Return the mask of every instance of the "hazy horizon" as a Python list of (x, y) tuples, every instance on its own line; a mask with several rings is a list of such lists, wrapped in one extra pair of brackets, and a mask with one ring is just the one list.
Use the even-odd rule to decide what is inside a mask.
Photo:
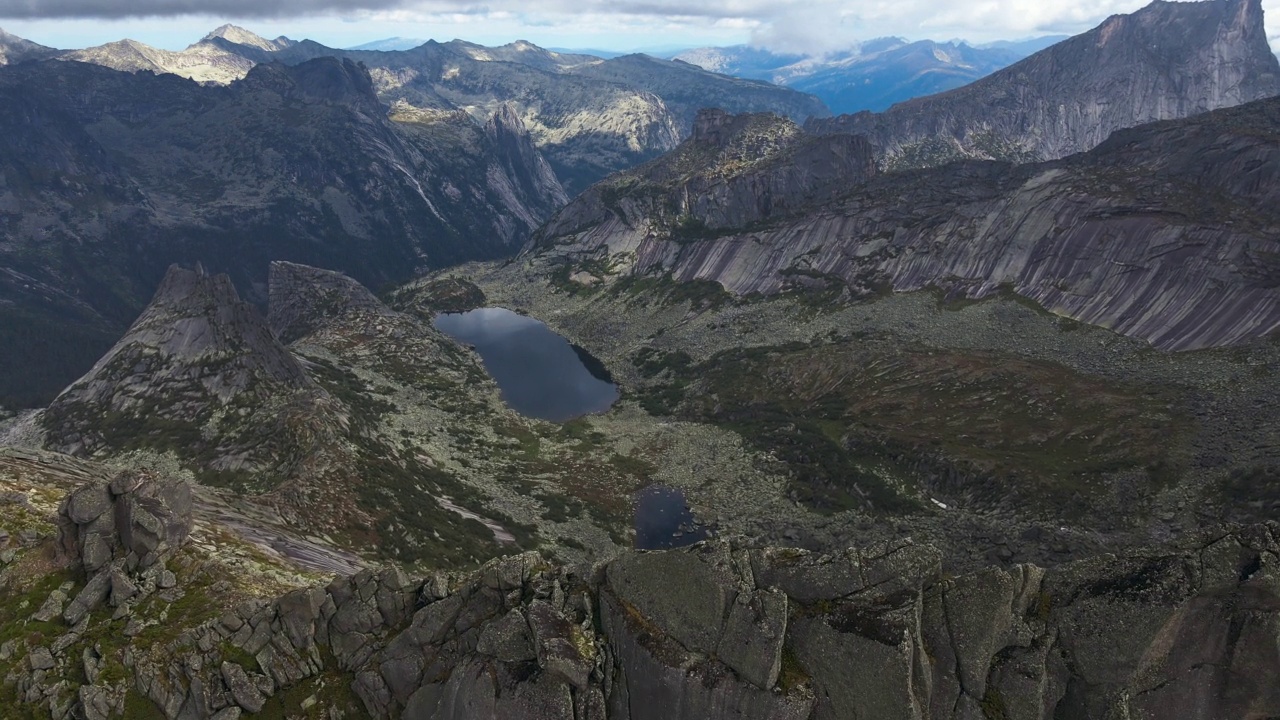
[[(446, 41), (457, 38), (485, 45), (500, 45), (523, 39), (540, 46), (615, 52), (668, 52), (686, 48), (748, 44), (778, 52), (817, 54), (849, 48), (862, 41), (889, 36), (918, 40), (963, 40), (972, 44), (1083, 32), (1115, 13), (1132, 12), (1147, 4), (1146, 0), (1087, 0), (1044, 2), (1029, 0), (906, 0), (889, 5), (871, 0), (718, 0), (693, 7), (670, 0), (604, 0), (550, 1), (534, 12), (511, 0), (498, 0), (484, 5), (446, 0), (300, 0), (11, 0), (0, 0), (0, 28), (38, 43), (64, 49), (84, 48), (128, 38), (173, 51), (187, 47), (218, 26), (231, 23), (268, 38), (310, 39), (331, 47), (347, 48), (395, 37)], [(1263, 0), (1273, 49), (1280, 44), (1280, 0)]]

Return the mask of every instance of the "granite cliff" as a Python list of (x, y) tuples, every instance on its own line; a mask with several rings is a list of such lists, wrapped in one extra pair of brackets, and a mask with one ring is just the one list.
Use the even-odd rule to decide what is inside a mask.
[(625, 554), (595, 566), (563, 566), (529, 552), (494, 560), (476, 571), (413, 578), (394, 566), (311, 581), (266, 558), (228, 568), (244, 547), (195, 523), (188, 487), (163, 477), (129, 472), (87, 481), (59, 503), (53, 499), (62, 462), (48, 457), (43, 464), (0, 461), (0, 482), (19, 488), (26, 506), (3, 505), (6, 530), (22, 517), (31, 530), (13, 543), (0, 576), (2, 647), (6, 699), (59, 717), (232, 718), (262, 713), (309, 717), (599, 719), (955, 718), (1152, 717), (1216, 718), (1276, 714), (1280, 700), (1269, 680), (1280, 668), (1274, 641), (1280, 602), (1275, 575), (1280, 545), (1274, 525), (1227, 527), (1121, 558), (1102, 556), (1047, 570), (1031, 565), (944, 576), (936, 549), (905, 540), (823, 554), (713, 540), (679, 551)]
[(728, 77), (685, 64), (635, 54), (609, 59), (552, 52), (522, 41), (493, 49), (457, 40), (446, 43), (428, 42), (412, 50), (388, 52), (339, 51), (306, 41), (271, 54), (270, 58), (289, 63), (325, 55), (337, 55), (364, 63), (371, 69), (380, 98), (391, 104), (401, 102), (419, 109), (464, 109), (482, 121), (507, 106), (520, 117), (565, 186), (575, 193), (612, 172), (632, 167), (675, 147), (690, 131), (698, 109), (719, 106), (733, 112), (773, 112), (802, 122), (809, 117), (824, 117), (830, 113), (816, 97), (762, 82)]
[[(1022, 165), (970, 161), (927, 170), (876, 175), (871, 169), (848, 175), (837, 200), (828, 200), (795, 177), (808, 167), (828, 167), (812, 160), (773, 159), (763, 172), (776, 183), (772, 194), (756, 193), (739, 199), (723, 162), (707, 161), (689, 168), (679, 164), (697, 147), (696, 142), (647, 168), (610, 179), (562, 210), (540, 233), (541, 250), (600, 274), (596, 277), (666, 275), (680, 281), (712, 280), (736, 295), (821, 291), (844, 297), (866, 297), (880, 292), (940, 288), (948, 297), (977, 299), (1008, 289), (1064, 316), (1106, 327), (1165, 349), (1183, 350), (1248, 342), (1280, 328), (1280, 309), (1272, 280), (1275, 274), (1276, 170), (1280, 165), (1280, 100), (1272, 99), (1186, 119), (1153, 124), (1119, 133), (1091, 152), (1050, 163)], [(787, 210), (757, 224), (765, 200)], [(708, 211), (686, 198), (723, 198)], [(789, 124), (775, 118), (771, 135), (787, 136)], [(651, 177), (666, 177), (670, 187), (655, 192)], [(842, 156), (824, 150), (823, 160)]]
[(1268, 45), (1260, 0), (1212, 0), (1205, 2), (1156, 2), (1132, 14), (1112, 16), (1097, 28), (1061, 42), (967, 86), (941, 94), (902, 102), (882, 113), (866, 112), (811, 122), (808, 127), (817, 132), (843, 132), (864, 135), (879, 148), (886, 168), (928, 167), (960, 158), (988, 158), (1017, 161), (1057, 159), (1096, 146), (1117, 130), (1160, 120), (1173, 119), (1280, 95), (1280, 66)]

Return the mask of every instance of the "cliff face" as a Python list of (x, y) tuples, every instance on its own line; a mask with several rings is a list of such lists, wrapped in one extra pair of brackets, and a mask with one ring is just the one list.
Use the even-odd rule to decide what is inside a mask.
[[(1047, 718), (1178, 717), (1192, 720), (1275, 715), (1280, 705), (1273, 679), (1280, 666), (1274, 642), (1280, 615), (1279, 542), (1274, 524), (1216, 530), (1126, 557), (1101, 556), (1047, 570), (1029, 564), (944, 578), (936, 549), (906, 540), (824, 554), (711, 540), (680, 551), (625, 553), (595, 568), (562, 566), (531, 552), (497, 559), (472, 572), (413, 578), (395, 566), (339, 576), (326, 584), (254, 585), (267, 577), (288, 578), (274, 565), (241, 564), (235, 577), (218, 578), (237, 546), (194, 525), (188, 487), (143, 474), (125, 473), (76, 488), (58, 508), (56, 546), (66, 558), (50, 572), (55, 580), (87, 567), (91, 580), (26, 594), (44, 633), (17, 633), (0, 659), (24, 703), (107, 718), (121, 708), (152, 704), (167, 717), (219, 718), (320, 706), (382, 718), (511, 718), (613, 720), (819, 720), (827, 718)], [(42, 546), (39, 541), (13, 551), (19, 561), (0, 573), (12, 582), (21, 579)], [(0, 624), (17, 626), (29, 621), (15, 602), (0, 608)]]
[(880, 149), (885, 166), (896, 168), (931, 166), (959, 158), (990, 158), (1015, 161), (1056, 159), (1095, 147), (1116, 130), (1236, 105), (1280, 94), (1280, 67), (1267, 42), (1260, 0), (1211, 0), (1207, 2), (1155, 2), (1134, 14), (1113, 16), (1093, 30), (1064, 41), (961, 89), (904, 102), (878, 114), (866, 112), (811, 122), (810, 128), (819, 132), (845, 132), (865, 135)]
[[(722, 107), (733, 113), (771, 111), (802, 122), (809, 117), (829, 114), (820, 101), (809, 95), (763, 83), (709, 73), (694, 66), (637, 55), (608, 59), (552, 53), (523, 42), (492, 49), (457, 41), (443, 44), (429, 42), (413, 50), (398, 52), (341, 52), (369, 66), (385, 102), (401, 101), (413, 107), (441, 109), (464, 108), (482, 121), (505, 108), (521, 119), (565, 186), (575, 193), (611, 173), (630, 168), (671, 149), (690, 133), (696, 112), (703, 107)], [(319, 52), (340, 52), (299, 45), (276, 54), (287, 62)]]
[[(488, 132), (466, 116), (447, 113), (390, 120), (366, 71), (352, 62), (327, 58), (295, 66), (261, 65), (231, 88), (205, 87), (167, 75), (125, 74), (78, 63), (48, 62), (6, 68), (0, 75), (0, 231), (7, 239), (0, 251), (0, 293), (13, 302), (0, 308), (4, 324), (27, 354), (4, 360), (0, 376), (17, 377), (16, 367), (58, 367), (60, 372), (40, 379), (41, 390), (51, 396), (93, 362), (80, 354), (106, 350), (92, 331), (96, 324), (118, 336), (138, 312), (170, 263), (199, 263), (230, 274), (252, 300), (264, 300), (268, 263), (282, 259), (340, 267), (374, 288), (410, 278), (417, 270), (514, 253), (566, 197), (520, 124), (508, 121)], [(52, 331), (56, 348), (26, 340)], [(0, 398), (24, 391), (0, 381)], [(88, 334), (94, 343), (69, 341)]]
[(699, 113), (690, 139), (674, 152), (632, 171), (619, 174), (587, 190), (538, 232), (543, 240), (571, 234), (591, 225), (617, 223), (631, 227), (662, 227), (679, 238), (692, 240), (731, 228), (741, 228), (790, 214), (841, 194), (850, 186), (877, 174), (872, 147), (861, 138), (846, 136), (811, 137), (790, 121), (769, 114), (732, 116), (719, 109), (707, 109)]
[[(773, 293), (817, 287), (833, 288), (854, 296), (937, 287), (956, 297), (981, 298), (1007, 287), (1056, 313), (1107, 327), (1166, 349), (1182, 350), (1244, 342), (1280, 328), (1280, 299), (1275, 288), (1277, 174), (1280, 163), (1280, 100), (1268, 100), (1180, 121), (1160, 123), (1121, 133), (1090, 153), (1047, 164), (1019, 166), (971, 162), (924, 171), (888, 174), (854, 187), (843, 198), (754, 227), (727, 228), (695, 242), (672, 234), (660, 215), (649, 212), (643, 195), (627, 194), (616, 205), (645, 208), (644, 212), (601, 212), (589, 194), (566, 208), (548, 226), (542, 243), (581, 261), (613, 259), (615, 273), (669, 273), (678, 280), (714, 280), (735, 294)], [(754, 217), (752, 203), (723, 208), (727, 216)]]

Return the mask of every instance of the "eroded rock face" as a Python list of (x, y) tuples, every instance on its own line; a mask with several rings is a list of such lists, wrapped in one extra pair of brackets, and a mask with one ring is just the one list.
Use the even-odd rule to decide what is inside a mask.
[(271, 264), (269, 278), (269, 295), (270, 299), (268, 319), (271, 330), (282, 343), (289, 344), (318, 330), (336, 318), (348, 313), (358, 313), (386, 316), (393, 314), (376, 297), (363, 286), (343, 274), (283, 261), (276, 261)]
[(840, 135), (811, 137), (788, 119), (764, 114), (733, 116), (717, 109), (704, 109), (698, 114), (690, 139), (670, 154), (633, 171), (618, 174), (586, 191), (538, 232), (542, 242), (579, 232), (596, 224), (645, 234), (658, 227), (681, 241), (687, 242), (766, 222), (835, 196), (877, 174), (872, 147), (862, 138)]
[[(1105, 555), (1046, 570), (1028, 564), (953, 577), (943, 573), (938, 550), (906, 540), (825, 554), (789, 548), (755, 548), (728, 541), (706, 541), (679, 551), (629, 552), (594, 569), (557, 567), (534, 552), (497, 559), (472, 572), (412, 579), (397, 567), (368, 570), (268, 600), (249, 601), (193, 628), (173, 628), (174, 641), (130, 660), (131, 685), (171, 717), (224, 717), (277, 709), (292, 688), (338, 684), (373, 717), (677, 720), (876, 718), (1044, 718), (1179, 717), (1193, 720), (1276, 715), (1280, 701), (1273, 679), (1280, 670), (1280, 525), (1223, 528), (1123, 558)], [(61, 547), (89, 568), (88, 537), (102, 537), (111, 551), (109, 565), (98, 570), (68, 610), (155, 592), (154, 570), (191, 529), (185, 486), (147, 476), (128, 474), (78, 488), (60, 508)], [(85, 652), (87, 684), (78, 696), (84, 709), (120, 707), (124, 687), (94, 685), (99, 660)], [(64, 662), (61, 640), (27, 657), (23, 672), (32, 676)]]
[[(609, 208), (590, 192), (566, 208), (546, 227), (543, 247), (570, 260), (608, 265), (619, 274), (669, 274), (677, 280), (711, 280), (740, 295), (817, 290), (857, 297), (935, 287), (951, 297), (982, 298), (1008, 289), (1036, 301), (1050, 311), (1148, 341), (1161, 349), (1184, 350), (1252, 341), (1280, 327), (1280, 297), (1274, 287), (1280, 202), (1280, 100), (1271, 99), (1178, 121), (1154, 124), (1122, 132), (1091, 152), (1051, 163), (1019, 166), (974, 162), (909, 173), (890, 173), (844, 189), (845, 197), (792, 211), (755, 226), (740, 224), (698, 237), (680, 233), (640, 186), (620, 186)], [(717, 165), (707, 160), (674, 183), (673, 196), (712, 181)], [(726, 205), (723, 213), (751, 218), (762, 195)], [(808, 163), (782, 154), (773, 164), (785, 166)]]
[(89, 580), (61, 614), (68, 624), (73, 626), (109, 599), (112, 606), (118, 608), (152, 592), (173, 585), (165, 563), (185, 542), (193, 527), (191, 488), (183, 481), (160, 478), (145, 471), (122, 471), (111, 481), (98, 481), (81, 486), (64, 500), (58, 511), (58, 549), (82, 568)]
[(1131, 15), (1114, 15), (1095, 29), (1059, 43), (1005, 69), (957, 90), (903, 102), (880, 114), (865, 112), (810, 123), (815, 132), (857, 133), (871, 139), (889, 167), (927, 167), (966, 157), (1019, 161), (1055, 159), (1096, 147), (1115, 131), (1155, 121), (1179, 118), (1280, 95), (1280, 66), (1267, 43), (1261, 0), (1213, 0), (1184, 3), (1155, 2)]
[[(1208, 536), (1183, 553), (1082, 561), (1050, 571), (1024, 566), (944, 579), (935, 550), (906, 543), (830, 556), (789, 549), (750, 549), (713, 541), (681, 551), (627, 554), (607, 565), (598, 580), (545, 566), (535, 554), (498, 560), (441, 598), (436, 581), (412, 581), (393, 571), (363, 573), (195, 631), (216, 634), (257, 657), (271, 683), (282, 689), (316, 672), (315, 647), (329, 647), (367, 709), (374, 717), (471, 718), (498, 716), (653, 719), (922, 717), (1101, 718), (1128, 712), (1134, 716), (1214, 718), (1280, 709), (1269, 679), (1280, 666), (1274, 644), (1280, 599), (1270, 577), (1278, 566), (1276, 528), (1267, 526)], [(794, 598), (764, 578), (777, 578), (805, 596)], [(224, 665), (221, 674), (246, 685)]]
[(199, 471), (226, 472), (268, 471), (279, 478), (289, 474), (300, 456), (295, 449), (337, 435), (344, 412), (306, 373), (290, 352), (274, 337), (265, 319), (248, 303), (241, 301), (228, 276), (172, 266), (150, 304), (122, 339), (85, 376), (65, 390), (46, 411), (42, 420), (50, 447), (71, 454), (86, 456), (140, 447), (172, 450)]

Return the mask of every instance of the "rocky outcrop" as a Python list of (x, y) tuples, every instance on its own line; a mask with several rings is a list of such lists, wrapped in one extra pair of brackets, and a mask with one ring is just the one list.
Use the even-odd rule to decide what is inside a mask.
[(346, 313), (366, 313), (378, 316), (389, 316), (392, 312), (363, 286), (343, 274), (283, 261), (271, 262), (269, 278), (269, 312), (268, 319), (271, 330), (282, 343), (288, 344), (315, 332)]
[(42, 421), (50, 448), (85, 456), (141, 447), (171, 449), (198, 469), (219, 472), (265, 472), (283, 477), (299, 459), (299, 446), (313, 441), (296, 426), (306, 417), (329, 418), (318, 425), (333, 434), (341, 421), (331, 401), (276, 338), (255, 308), (240, 299), (227, 275), (210, 275), (173, 266), (148, 307), (121, 340), (85, 376), (65, 390), (45, 412)]
[[(1046, 718), (1177, 717), (1193, 720), (1276, 715), (1280, 703), (1273, 679), (1280, 666), (1275, 642), (1280, 612), (1280, 527), (1273, 523), (1208, 530), (1122, 556), (1102, 555), (1047, 569), (1024, 563), (956, 575), (944, 571), (939, 550), (904, 539), (823, 553), (718, 540), (666, 552), (629, 551), (594, 567), (566, 567), (529, 552), (491, 560), (477, 570), (412, 578), (396, 566), (383, 567), (187, 615), (178, 601), (208, 590), (192, 584), (205, 562), (203, 542), (183, 545), (193, 526), (189, 491), (182, 483), (132, 471), (78, 487), (59, 507), (57, 548), (74, 567), (87, 569), (87, 583), (68, 582), (49, 593), (45, 605), (70, 605), (0, 644), (0, 664), (19, 701), (63, 717), (107, 718), (148, 700), (167, 718), (237, 717), (245, 713), (291, 714), (313, 708), (374, 717), (677, 720), (870, 718)], [(123, 637), (102, 635), (119, 621), (125, 624)]]
[[(457, 718), (499, 717), (698, 720), (787, 718), (1154, 717), (1218, 718), (1277, 712), (1280, 701), (1269, 680), (1280, 667), (1273, 642), (1280, 611), (1277, 528), (1266, 526), (1215, 532), (1176, 550), (1082, 561), (1048, 571), (1028, 565), (945, 578), (935, 550), (905, 542), (823, 555), (792, 549), (758, 549), (711, 541), (680, 551), (626, 554), (593, 573), (549, 566), (534, 553), (499, 559), (472, 574), (412, 581), (397, 569), (367, 571), (264, 604), (252, 604), (185, 632), (168, 672), (138, 674), (139, 688), (171, 717), (199, 709), (203, 718), (231, 707), (254, 713), (278, 695), (323, 672), (339, 673), (372, 717)], [(252, 667), (227, 659), (217, 648), (254, 658)]]
[(184, 482), (157, 478), (142, 471), (124, 471), (108, 482), (102, 481), (84, 485), (68, 496), (59, 509), (57, 521), (59, 529), (58, 549), (82, 568), (89, 580), (60, 615), (73, 627), (108, 600), (113, 608), (141, 600), (157, 590), (173, 587), (177, 580), (164, 564), (184, 543), (191, 531), (193, 522), (191, 490)]
[[(497, 149), (501, 165), (489, 171), (495, 187), (501, 187), (510, 197), (509, 204), (513, 207), (562, 207), (569, 202), (569, 198), (554, 171), (538, 150), (524, 123), (510, 105), (503, 105), (484, 126), (486, 135)], [(534, 227), (546, 218), (529, 216), (522, 219)]]
[(880, 151), (885, 165), (892, 168), (927, 167), (966, 157), (1020, 161), (1056, 159), (1097, 146), (1116, 130), (1242, 104), (1280, 94), (1280, 67), (1267, 42), (1261, 0), (1210, 0), (1203, 2), (1155, 2), (1131, 15), (1114, 15), (1097, 28), (1057, 44), (992, 75), (950, 92), (903, 102), (880, 114), (865, 112), (812, 122), (809, 127), (819, 133), (845, 132), (866, 135)]
[[(1054, 313), (1110, 328), (1172, 351), (1248, 342), (1280, 327), (1280, 300), (1270, 279), (1276, 273), (1277, 169), (1280, 165), (1280, 100), (1273, 99), (1178, 121), (1159, 123), (1119, 133), (1095, 151), (1052, 163), (1019, 166), (974, 162), (909, 173), (892, 173), (843, 190), (845, 197), (752, 226), (743, 224), (699, 236), (681, 234), (638, 184), (633, 191), (620, 180), (610, 208), (601, 207), (605, 187), (569, 205), (547, 226), (542, 242), (548, 252), (625, 275), (669, 274), (677, 280), (712, 280), (736, 294), (827, 291), (854, 297), (935, 287), (952, 297), (980, 298), (1007, 290), (1032, 299)], [(754, 218), (761, 195), (717, 207), (724, 217)], [(670, 191), (673, 196), (715, 177), (715, 162), (704, 162), (708, 171), (691, 173)], [(811, 162), (777, 159), (777, 167)]]

